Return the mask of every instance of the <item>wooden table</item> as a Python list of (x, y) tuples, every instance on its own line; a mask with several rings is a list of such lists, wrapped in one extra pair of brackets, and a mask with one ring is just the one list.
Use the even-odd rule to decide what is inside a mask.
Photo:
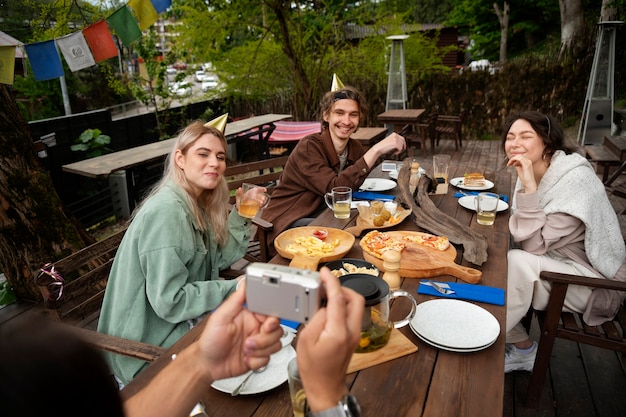
[[(504, 329), (494, 345), (474, 353), (456, 353), (437, 349), (421, 341), (407, 326), (399, 330), (419, 348), (417, 352), (347, 375), (346, 380), (351, 392), (358, 398), (364, 416), (476, 416), (502, 416), (504, 389)], [(477, 225), (475, 212), (460, 207), (454, 195), (454, 187), (446, 194), (431, 197), (441, 210), (485, 235), (489, 243), (489, 260), (481, 266), (462, 263), (479, 269), (483, 272), (482, 285), (506, 288), (509, 211), (499, 213), (493, 226)], [(292, 415), (287, 383), (263, 394), (234, 397), (208, 388), (203, 399), (209, 416), (258, 416), (287, 417)], [(161, 357), (135, 378), (121, 393), (128, 398), (140, 389), (164, 366), (169, 363), (171, 354), (179, 352), (199, 336), (201, 325), (190, 331)], [(357, 210), (352, 210), (352, 218), (345, 220), (335, 219), (330, 210), (326, 210), (311, 224), (344, 229), (355, 224)], [(486, 177), (496, 183), (495, 191), (505, 194), (510, 193), (512, 178), (507, 171), (486, 173)], [(416, 294), (420, 279), (404, 278), (401, 287), (414, 295), (418, 303), (434, 298)], [(492, 313), (500, 323), (501, 329), (505, 328), (505, 307), (478, 303)], [(400, 298), (391, 308), (391, 318), (396, 321), (404, 315), (406, 306)], [(405, 230), (420, 230), (410, 218), (394, 228)], [(346, 256), (361, 258), (362, 253), (358, 241)], [(450, 174), (462, 175), (470, 167), (457, 165)], [(382, 172), (380, 166), (371, 173), (373, 177), (388, 178), (388, 174)], [(277, 255), (271, 262), (288, 264), (288, 260)], [(453, 281), (453, 276), (444, 276), (436, 279)], [(457, 248), (459, 255), (457, 262), (461, 259), (462, 248)]]
[[(386, 126), (390, 126), (390, 132), (393, 131), (405, 137), (412, 134), (417, 135), (423, 135), (417, 125), (420, 124), (420, 117), (425, 111), (425, 109), (395, 109), (383, 112), (377, 116), (378, 121), (384, 123)], [(425, 148), (426, 144), (426, 139), (420, 136), (424, 154), (425, 156), (427, 152)], [(434, 147), (434, 138), (431, 138), (431, 147)], [(407, 137), (407, 148), (409, 141)]]
[(351, 135), (351, 139), (359, 140), (359, 142), (363, 145), (365, 149), (368, 149), (375, 144), (386, 137), (388, 135), (388, 131), (386, 128), (378, 127), (360, 127)]

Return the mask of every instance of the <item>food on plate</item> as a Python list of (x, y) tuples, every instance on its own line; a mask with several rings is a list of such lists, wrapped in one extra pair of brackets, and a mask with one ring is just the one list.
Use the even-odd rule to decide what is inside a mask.
[(303, 255), (313, 257), (321, 257), (332, 254), (337, 246), (340, 244), (339, 239), (335, 239), (334, 241), (330, 242), (323, 241), (313, 236), (301, 236), (294, 239), (294, 242), (287, 245), (285, 251), (294, 255)]
[(355, 274), (360, 273), (372, 275), (377, 276), (379, 275), (379, 271), (375, 267), (371, 268), (365, 267), (359, 267), (353, 264), (348, 262), (344, 262), (341, 268), (332, 270), (331, 272), (334, 276), (338, 277), (350, 274)]
[(403, 240), (410, 242), (416, 243), (436, 249), (442, 251), (444, 251), (448, 249), (450, 245), (448, 238), (444, 236), (437, 236), (425, 233), (417, 232), (412, 233), (414, 234), (407, 235), (403, 235)]
[(366, 234), (361, 240), (360, 244), (363, 249), (370, 254), (382, 260), (382, 254), (386, 251), (392, 249), (401, 252), (405, 249), (406, 245), (402, 242), (394, 239), (385, 233), (375, 230)]
[(325, 240), (328, 235), (328, 231), (324, 229), (317, 229), (312, 232), (312, 234), (313, 236), (323, 241)]
[(464, 175), (464, 179), (463, 184), (468, 187), (480, 187), (485, 186), (485, 178), (483, 174), (479, 173), (470, 173)]
[(371, 212), (374, 214), (379, 214), (382, 212), (384, 205), (384, 203), (383, 202), (379, 200), (376, 200), (372, 202), (370, 206), (371, 208)]
[(377, 227), (380, 227), (384, 225), (385, 221), (384, 217), (380, 215), (376, 215), (373, 219), (373, 225)]

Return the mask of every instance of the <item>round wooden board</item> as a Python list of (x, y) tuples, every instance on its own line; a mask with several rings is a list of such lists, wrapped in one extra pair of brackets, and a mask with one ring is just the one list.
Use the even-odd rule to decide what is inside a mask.
[[(430, 247), (405, 240), (401, 237), (413, 234), (418, 234), (421, 232), (399, 231), (383, 232), (392, 238), (402, 242), (407, 246), (402, 252), (399, 271), (400, 276), (410, 278), (428, 278), (443, 275), (451, 275), (461, 279), (469, 283), (475, 283), (480, 282), (482, 276), (482, 272), (476, 269), (462, 266), (455, 263), (457, 252), (453, 245), (444, 251), (440, 251)], [(372, 255), (365, 250), (361, 241), (364, 259), (374, 264), (383, 272), (383, 260)]]
[[(355, 238), (352, 234), (340, 229), (324, 227), (305, 226), (286, 230), (276, 237), (274, 244), (277, 251), (280, 255), (287, 259), (292, 259), (289, 266), (312, 270), (317, 270), (317, 267), (320, 262), (327, 262), (341, 258), (351, 250), (355, 242)], [(301, 255), (295, 255), (285, 250), (287, 246), (295, 241), (296, 238), (301, 237), (312, 236), (314, 231), (319, 229), (323, 229), (329, 232), (325, 241), (330, 242), (339, 239), (339, 245), (335, 247), (333, 253), (319, 257), (312, 257)]]

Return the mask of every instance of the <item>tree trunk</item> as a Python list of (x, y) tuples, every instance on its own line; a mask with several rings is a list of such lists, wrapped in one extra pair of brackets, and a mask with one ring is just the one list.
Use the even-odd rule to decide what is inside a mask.
[(559, 0), (561, 23), (561, 50), (562, 52), (568, 49), (580, 47), (579, 43), (582, 41), (581, 37), (584, 32), (584, 21), (583, 10), (581, 0)]
[(22, 117), (9, 87), (0, 83), (0, 108), (4, 109), (0, 114), (0, 266), (18, 298), (26, 300), (40, 301), (40, 292), (34, 281), (37, 272), (45, 263), (55, 261), (85, 246), (88, 236), (78, 223), (65, 214), (60, 200), (55, 190), (51, 179), (40, 162), (33, 145), (26, 121)]
[(499, 58), (499, 63), (504, 64), (507, 58), (508, 38), (509, 17), (510, 13), (510, 6), (508, 2), (504, 2), (504, 6), (501, 11), (497, 3), (494, 3), (493, 6), (499, 21), (500, 25), (501, 32), (501, 36)]
[(619, 11), (615, 4), (614, 0), (602, 0), (602, 7), (601, 12), (600, 21), (619, 21)]

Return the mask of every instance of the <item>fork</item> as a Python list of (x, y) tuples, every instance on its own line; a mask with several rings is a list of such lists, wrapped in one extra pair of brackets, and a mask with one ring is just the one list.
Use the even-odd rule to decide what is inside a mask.
[(456, 293), (455, 292), (455, 291), (451, 289), (442, 287), (441, 285), (433, 281), (428, 281), (435, 290), (440, 293), (444, 295), (448, 295)]

